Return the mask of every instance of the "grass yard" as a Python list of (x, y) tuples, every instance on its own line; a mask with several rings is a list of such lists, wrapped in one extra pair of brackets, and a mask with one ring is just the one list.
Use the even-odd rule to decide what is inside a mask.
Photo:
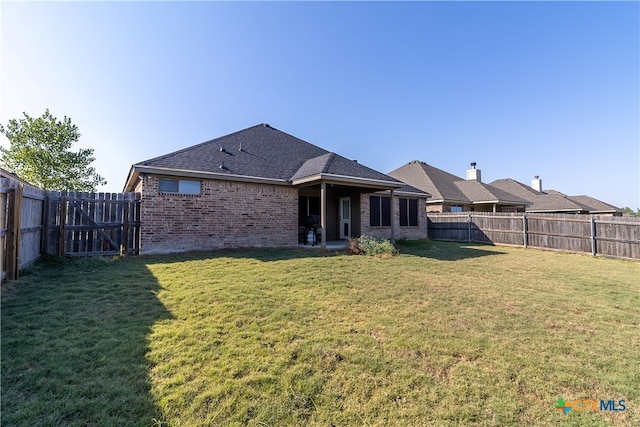
[[(38, 263), (19, 281), (3, 287), (1, 318), (1, 423), (7, 426), (62, 425), (93, 426), (429, 426), (640, 425), (640, 263), (553, 252), (437, 242), (403, 243), (400, 256), (385, 259), (300, 249), (234, 251), (108, 260), (51, 261)], [(624, 400), (625, 411), (571, 411), (565, 416), (553, 406), (560, 399)]]

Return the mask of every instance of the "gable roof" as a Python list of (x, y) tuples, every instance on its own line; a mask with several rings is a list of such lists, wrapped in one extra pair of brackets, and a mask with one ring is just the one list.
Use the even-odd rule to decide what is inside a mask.
[(161, 156), (133, 164), (125, 185), (125, 190), (133, 188), (137, 176), (141, 173), (155, 173), (176, 176), (187, 176), (240, 181), (263, 182), (285, 185), (294, 185), (324, 179), (383, 188), (399, 188), (404, 184), (396, 179), (276, 129), (266, 124), (261, 124)]
[(415, 160), (389, 173), (392, 177), (396, 178), (432, 195), (428, 203), (440, 203), (444, 202), (472, 204), (477, 203), (494, 203), (523, 205), (528, 204), (526, 200), (515, 195), (476, 180), (466, 180), (420, 161)]

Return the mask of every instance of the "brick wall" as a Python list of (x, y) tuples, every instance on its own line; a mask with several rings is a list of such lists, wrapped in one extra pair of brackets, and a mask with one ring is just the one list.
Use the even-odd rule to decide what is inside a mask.
[(201, 180), (201, 195), (190, 195), (158, 193), (158, 176), (148, 176), (143, 179), (142, 191), (141, 230), (141, 254), (179, 252), (193, 250), (206, 250), (219, 248), (292, 246), (297, 244), (298, 218), (298, 189), (286, 186), (207, 180)]
[[(400, 226), (399, 214), (399, 207), (398, 196), (396, 196), (394, 202), (394, 213), (392, 218), (395, 229), (395, 236), (396, 240), (400, 239), (415, 240), (428, 238), (426, 203), (425, 199), (418, 199), (418, 226)], [(364, 193), (360, 195), (361, 213), (361, 234), (371, 236), (391, 239), (391, 227), (374, 227), (370, 226), (370, 198), (371, 194)]]

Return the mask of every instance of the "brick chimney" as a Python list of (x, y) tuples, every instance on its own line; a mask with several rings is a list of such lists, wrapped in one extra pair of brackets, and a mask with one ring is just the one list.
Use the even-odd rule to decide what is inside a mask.
[(481, 170), (477, 169), (476, 168), (476, 162), (473, 162), (469, 165), (471, 165), (471, 169), (467, 170), (466, 173), (466, 180), (474, 180), (480, 182), (481, 182)]

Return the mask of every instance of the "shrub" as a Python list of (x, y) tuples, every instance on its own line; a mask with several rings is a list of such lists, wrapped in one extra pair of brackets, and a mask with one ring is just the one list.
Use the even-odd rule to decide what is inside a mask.
[(352, 254), (360, 254), (372, 256), (389, 255), (389, 256), (397, 254), (398, 252), (397, 248), (387, 239), (363, 235), (362, 237), (350, 239), (349, 249)]

